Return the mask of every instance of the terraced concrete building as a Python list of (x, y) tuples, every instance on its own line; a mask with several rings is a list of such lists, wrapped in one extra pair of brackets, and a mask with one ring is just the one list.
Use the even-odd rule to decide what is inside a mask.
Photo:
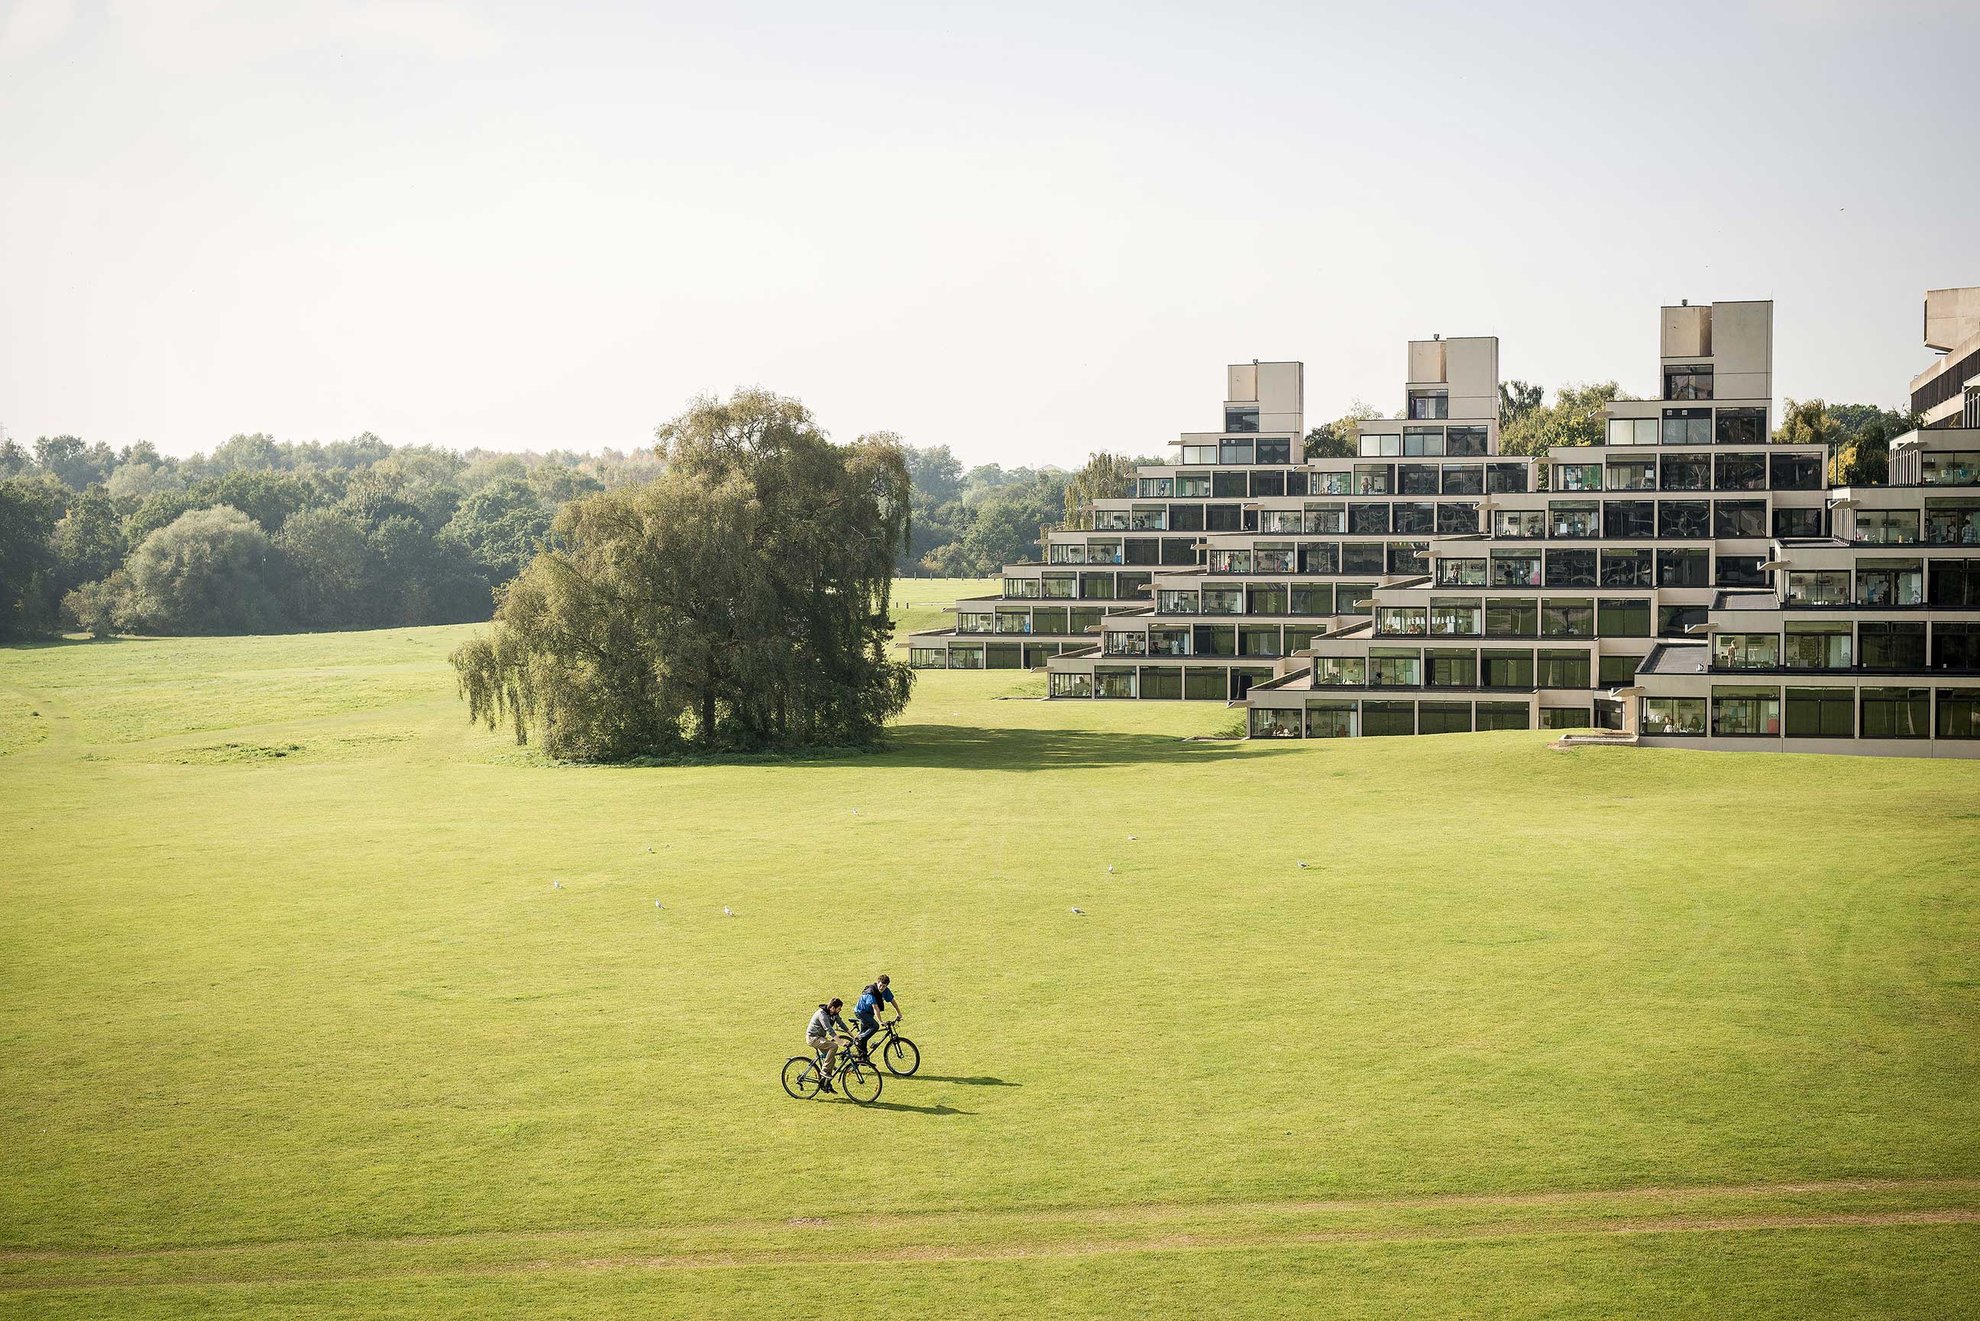
[(956, 627), (913, 636), (912, 663), (956, 668), (1046, 666), (1053, 698), (1241, 701), (1253, 737), (1331, 737), (1539, 727), (1606, 729), (1647, 744), (1980, 756), (1980, 431), (1953, 426), (1911, 433), (1893, 445), (1890, 486), (1828, 488), (1824, 447), (1770, 444), (1772, 303), (1726, 302), (1661, 309), (1659, 398), (1609, 404), (1604, 444), (1521, 458), (1498, 452), (1498, 344), (1492, 337), (1411, 341), (1399, 415), (1360, 423), (1353, 458), (1302, 460), (1304, 369), (1296, 362), (1230, 366), (1220, 431), (1182, 434), (1175, 463), (1141, 468), (1134, 496), (1100, 503), (1091, 527), (1050, 533), (1044, 564), (1008, 566), (999, 597), (958, 603)]

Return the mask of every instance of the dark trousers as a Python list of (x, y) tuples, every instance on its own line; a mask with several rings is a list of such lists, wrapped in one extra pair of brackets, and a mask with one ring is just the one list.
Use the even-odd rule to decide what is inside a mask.
[(879, 1031), (879, 1024), (877, 1019), (869, 1021), (863, 1020), (858, 1024), (860, 1029), (857, 1035), (857, 1042), (860, 1055), (864, 1058), (867, 1054), (868, 1041)]

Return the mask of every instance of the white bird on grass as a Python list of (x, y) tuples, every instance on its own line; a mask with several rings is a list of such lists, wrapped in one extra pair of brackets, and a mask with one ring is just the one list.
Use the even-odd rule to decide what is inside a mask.
[(1308, 869), (1309, 864), (1302, 860), (1296, 863), (1297, 867), (1301, 869)]
[(1084, 910), (1077, 907), (1073, 907), (1069, 910), (1072, 915), (1085, 915)]
[(1133, 835), (1129, 835), (1126, 839), (1130, 842), (1133, 842), (1137, 840), (1137, 836)]
[(733, 910), (728, 906), (724, 906), (722, 912), (727, 917), (734, 917)]
[(1115, 870), (1114, 865), (1110, 863), (1107, 868), (1108, 875), (1114, 874)]
[(552, 885), (553, 889), (559, 889), (563, 888), (560, 880), (553, 880)]
[(663, 902), (655, 899), (654, 905), (656, 909), (660, 909), (664, 908)]

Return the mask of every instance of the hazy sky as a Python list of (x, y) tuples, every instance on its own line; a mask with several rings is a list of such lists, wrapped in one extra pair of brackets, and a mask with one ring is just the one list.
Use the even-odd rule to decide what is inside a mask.
[(1395, 408), (1410, 336), (1498, 334), (1504, 374), (1554, 383), (1615, 377), (1640, 394), (1653, 390), (1656, 307), (1668, 301), (1774, 297), (1778, 391), (1894, 404), (1929, 356), (1918, 341), (1925, 288), (1980, 282), (1980, 183), (1972, 152), (1980, 3), (1343, 4), (482, 4), (377, 0), (0, 0), (0, 425), (21, 441), (57, 431), (190, 453), (241, 431), (512, 448), (639, 446), (694, 393), (757, 383), (804, 398), (836, 436), (886, 428), (974, 461), (1075, 463), (1093, 448), (1159, 453), (1178, 431), (1217, 426), (1225, 361), (1303, 358), (1313, 422), (1358, 398)]

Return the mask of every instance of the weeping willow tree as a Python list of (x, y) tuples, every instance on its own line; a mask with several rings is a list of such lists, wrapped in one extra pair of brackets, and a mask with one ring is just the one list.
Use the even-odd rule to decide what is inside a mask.
[(836, 445), (827, 440), (801, 402), (747, 389), (724, 401), (704, 397), (656, 433), (667, 470), (655, 481), (574, 501), (559, 514), (551, 544), (501, 594), (492, 628), (459, 648), (451, 658), (472, 719), (512, 725), (519, 743), (534, 737), (549, 754), (569, 760), (615, 761), (687, 750), (753, 750), (869, 744), (906, 703), (912, 675), (887, 655), (892, 568), (907, 538), (911, 483), (904, 456), (890, 437)]

